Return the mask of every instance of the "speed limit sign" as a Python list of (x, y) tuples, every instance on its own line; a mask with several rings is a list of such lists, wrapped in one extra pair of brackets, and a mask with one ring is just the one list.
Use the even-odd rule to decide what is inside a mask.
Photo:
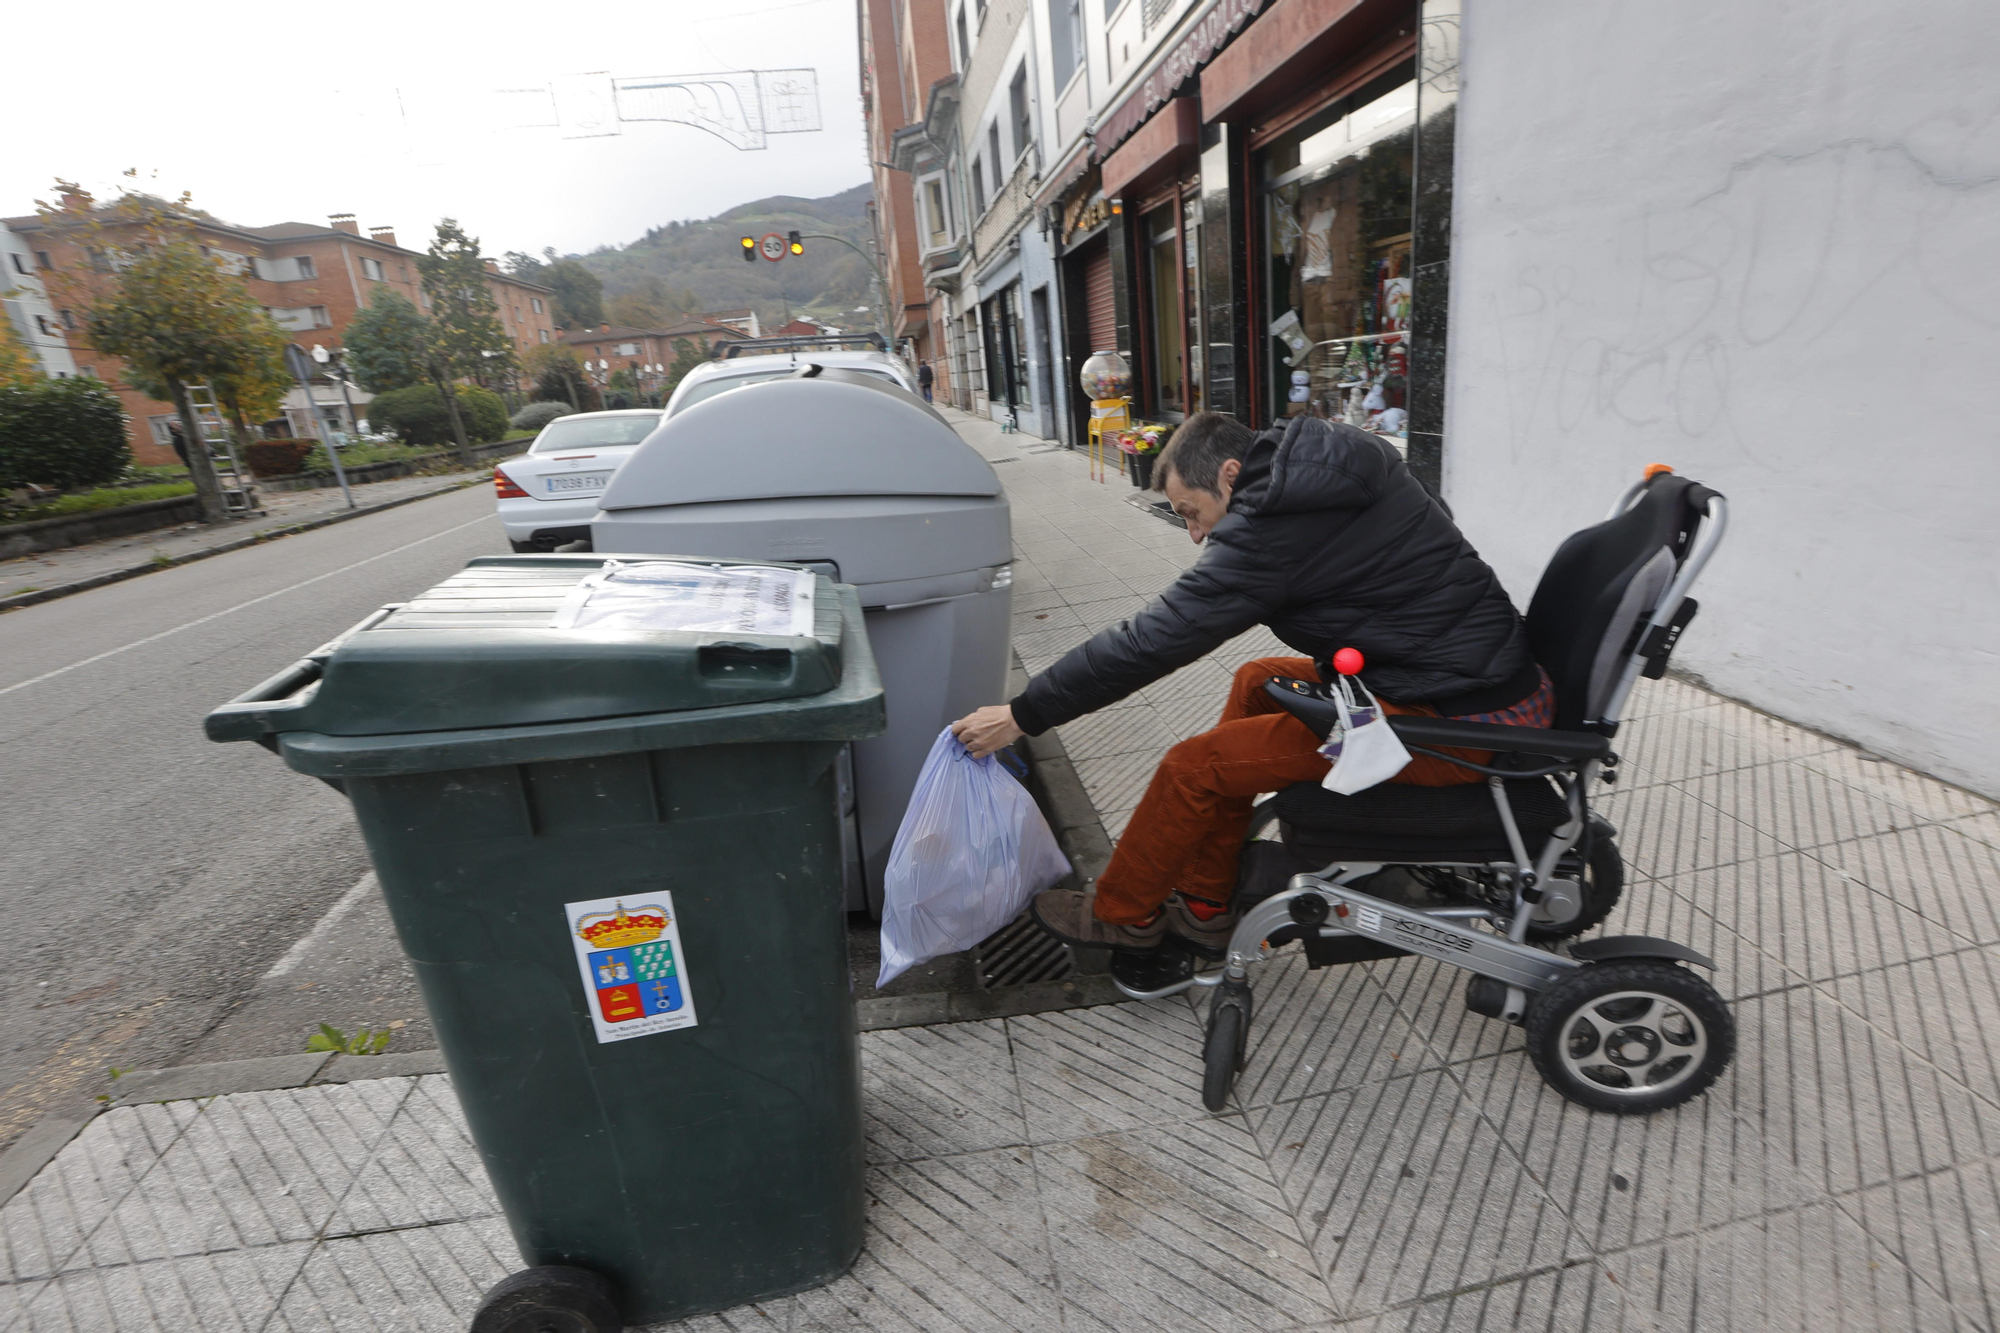
[(763, 258), (772, 262), (777, 262), (783, 259), (787, 251), (787, 244), (784, 237), (776, 233), (767, 233), (759, 240), (759, 250)]

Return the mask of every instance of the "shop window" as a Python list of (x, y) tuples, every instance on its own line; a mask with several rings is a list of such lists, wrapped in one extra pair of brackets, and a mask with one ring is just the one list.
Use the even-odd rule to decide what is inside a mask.
[(1268, 335), (1266, 388), (1271, 415), (1335, 417), (1366, 428), (1397, 430), (1406, 398), (1412, 216), (1411, 178), (1415, 99), (1412, 67), (1405, 65), (1320, 113), (1264, 150), (1255, 166), (1262, 193), (1264, 270), (1263, 313)]
[(1181, 299), (1182, 266), (1176, 205), (1170, 204), (1147, 213), (1140, 221), (1145, 242), (1147, 317), (1147, 381), (1156, 414), (1176, 420), (1181, 416), (1186, 388), (1184, 358), (1186, 341)]
[(1029, 369), (1021, 297), (1021, 286), (1017, 283), (1008, 287), (1002, 294), (1002, 305), (1005, 322), (1004, 334), (1011, 377), (1008, 387), (1008, 399), (1016, 409), (1031, 407)]

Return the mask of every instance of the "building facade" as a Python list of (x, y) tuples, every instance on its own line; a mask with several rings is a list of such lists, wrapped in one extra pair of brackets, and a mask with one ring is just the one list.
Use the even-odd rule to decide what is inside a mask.
[(77, 373), (77, 367), (69, 349), (58, 309), (50, 302), (41, 276), (42, 262), (26, 237), (14, 232), (5, 222), (0, 222), (0, 302), (19, 339), (29, 350), (42, 374), (64, 379)]
[[(423, 309), (429, 305), (416, 264), (419, 252), (399, 247), (393, 228), (373, 227), (365, 237), (352, 214), (335, 214), (326, 225), (284, 223), (261, 227), (239, 227), (204, 218), (195, 223), (196, 237), (210, 255), (241, 276), (252, 298), (264, 306), (287, 336), (307, 351), (317, 344), (337, 350), (347, 327), (381, 290), (396, 291)], [(75, 318), (57, 309), (54, 317), (76, 372), (101, 378), (117, 388), (128, 415), (135, 458), (141, 464), (176, 463), (167, 429), (174, 407), (145, 396), (125, 383), (119, 359), (93, 352), (74, 335)], [(556, 339), (552, 290), (505, 274), (489, 261), (486, 274), (501, 323), (518, 356)], [(314, 433), (313, 410), (333, 429), (353, 431), (364, 413), (371, 394), (351, 389), (344, 404), (336, 385), (316, 384), (310, 408), (302, 389), (290, 389), (283, 407), (287, 433), (308, 436)], [(4, 225), (42, 273), (95, 262), (77, 239), (35, 216), (6, 219)]]

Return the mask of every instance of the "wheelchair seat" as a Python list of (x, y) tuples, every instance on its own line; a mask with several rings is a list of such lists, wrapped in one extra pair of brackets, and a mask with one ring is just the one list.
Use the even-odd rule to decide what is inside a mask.
[[(1285, 844), (1317, 861), (1452, 862), (1513, 861), (1513, 855), (1489, 789), (1482, 780), (1460, 785), (1433, 787), (1386, 783), (1349, 795), (1334, 794), (1315, 783), (1298, 783), (1279, 792), (1274, 803)], [(1507, 781), (1508, 799), (1523, 839), (1536, 845), (1564, 821), (1568, 813), (1559, 793), (1546, 777)]]

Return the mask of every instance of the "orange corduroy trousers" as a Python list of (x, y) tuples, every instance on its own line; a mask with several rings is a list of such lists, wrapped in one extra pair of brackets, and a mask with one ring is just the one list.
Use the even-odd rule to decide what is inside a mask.
[[(1320, 781), (1330, 769), (1312, 732), (1268, 695), (1263, 685), (1274, 677), (1319, 679), (1310, 659), (1277, 657), (1253, 660), (1238, 669), (1218, 725), (1168, 749), (1097, 883), (1095, 914), (1107, 923), (1138, 924), (1148, 920), (1173, 891), (1215, 903), (1227, 903), (1234, 891), (1239, 857), (1255, 797), (1295, 783)], [(1482, 780), (1478, 773), (1421, 755), (1390, 781), (1435, 787)], [(1431, 713), (1427, 707), (1401, 706), (1381, 699), (1385, 713)], [(1486, 762), (1491, 756), (1465, 752), (1475, 762)]]

